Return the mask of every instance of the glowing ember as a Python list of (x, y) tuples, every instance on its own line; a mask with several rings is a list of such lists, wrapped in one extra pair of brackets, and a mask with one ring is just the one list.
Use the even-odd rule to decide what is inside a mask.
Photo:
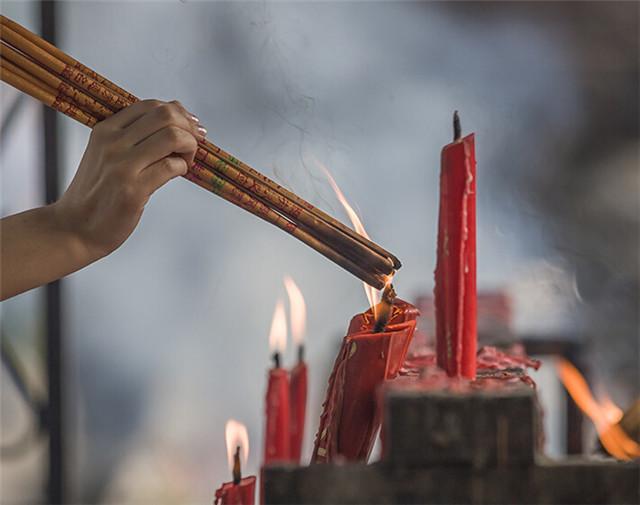
[(621, 411), (608, 397), (605, 401), (599, 402), (594, 398), (586, 381), (577, 369), (567, 361), (561, 358), (556, 365), (560, 379), (571, 396), (580, 409), (591, 419), (595, 426), (602, 444), (606, 451), (612, 456), (620, 460), (628, 460), (640, 457), (640, 445), (630, 438), (617, 423), (621, 417)]
[(269, 348), (271, 352), (283, 354), (286, 349), (287, 332), (287, 328), (284, 304), (282, 300), (278, 300), (274, 312), (269, 337)]
[(229, 419), (225, 426), (225, 435), (227, 452), (229, 469), (233, 472), (234, 462), (234, 454), (239, 446), (241, 450), (242, 465), (246, 465), (248, 459), (249, 449), (249, 442), (247, 430), (245, 425), (233, 419)]
[[(365, 229), (360, 218), (348, 201), (332, 176), (327, 167), (317, 160), (315, 160), (316, 164), (322, 169), (326, 176), (339, 201), (340, 201), (353, 225), (355, 231), (359, 234), (370, 240), (370, 238)], [(380, 292), (375, 290), (373, 287), (363, 282), (364, 289), (368, 300), (371, 307), (374, 312), (374, 317), (377, 318), (376, 307), (380, 300)], [(389, 275), (385, 283), (385, 286), (391, 282), (393, 276)]]
[(292, 278), (288, 276), (285, 276), (284, 281), (289, 300), (290, 308), (290, 314), (291, 330), (294, 343), (299, 346), (303, 344), (306, 325), (306, 306), (304, 298), (299, 288)]

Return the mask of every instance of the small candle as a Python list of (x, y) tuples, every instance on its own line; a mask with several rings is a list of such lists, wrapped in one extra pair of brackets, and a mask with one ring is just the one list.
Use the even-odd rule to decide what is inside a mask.
[(248, 458), (249, 444), (246, 427), (242, 424), (232, 419), (226, 422), (225, 433), (229, 466), (232, 472), (233, 480), (223, 484), (215, 493), (215, 505), (253, 505), (255, 500), (255, 492), (256, 476), (251, 476), (242, 478), (241, 471), (241, 450), (245, 465)]
[(299, 464), (301, 458), (302, 446), (305, 429), (305, 425), (308, 373), (306, 364), (303, 359), (304, 345), (298, 346), (298, 362), (291, 371), (290, 382), (291, 403), (290, 432), (290, 458), (292, 462)]
[(287, 334), (285, 310), (282, 301), (278, 300), (273, 317), (269, 339), (271, 349), (273, 353), (273, 367), (268, 374), (268, 384), (265, 403), (265, 413), (266, 417), (265, 430), (264, 465), (276, 462), (288, 462), (290, 458), (290, 430), (289, 426), (290, 410), (290, 397), (289, 380), (287, 371), (281, 367), (281, 357), (285, 350)]
[(298, 362), (292, 369), (290, 373), (290, 460), (295, 463), (300, 463), (305, 426), (307, 391), (307, 365), (304, 360), (304, 338), (306, 323), (306, 304), (301, 291), (291, 277), (286, 276), (284, 280), (289, 299), (290, 309), (290, 322), (293, 341), (297, 347), (298, 355)]
[(476, 374), (477, 323), (476, 308), (476, 167), (474, 134), (461, 138), (460, 124), (457, 111), (454, 115), (454, 141), (443, 148), (441, 156), (440, 197), (437, 255), (435, 275), (436, 339), (437, 363), (449, 375), (474, 379)]

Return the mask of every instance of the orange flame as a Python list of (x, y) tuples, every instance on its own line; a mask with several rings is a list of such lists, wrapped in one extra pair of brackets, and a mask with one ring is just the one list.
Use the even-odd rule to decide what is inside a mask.
[(600, 403), (594, 398), (586, 381), (577, 369), (568, 361), (560, 359), (556, 366), (561, 381), (579, 408), (591, 419), (595, 426), (603, 446), (610, 455), (620, 460), (630, 460), (640, 457), (640, 445), (630, 438), (617, 423), (622, 416), (622, 412), (608, 397)]
[(286, 349), (287, 332), (287, 328), (285, 310), (283, 300), (278, 300), (275, 307), (269, 336), (269, 348), (271, 352), (278, 352), (282, 355)]
[(604, 393), (601, 400), (600, 404), (605, 416), (605, 417), (610, 424), (615, 424), (619, 422), (625, 413), (612, 401), (608, 394)]
[(245, 425), (233, 419), (229, 419), (226, 423), (225, 428), (225, 436), (229, 468), (232, 472), (234, 464), (234, 455), (237, 447), (241, 446), (241, 456), (242, 464), (246, 465), (248, 459), (249, 449), (249, 442), (247, 430)]
[(299, 346), (303, 344), (306, 325), (306, 304), (301, 291), (293, 279), (288, 275), (284, 277), (285, 287), (288, 295), (290, 307), (290, 318), (291, 330), (294, 343)]
[[(332, 176), (327, 167), (318, 160), (315, 160), (316, 164), (320, 167), (325, 174), (338, 199), (344, 208), (348, 216), (351, 221), (356, 232), (362, 236), (370, 240), (370, 238), (365, 229), (360, 218), (348, 201)], [(375, 316), (375, 308), (380, 300), (380, 292), (371, 286), (364, 282), (363, 283), (365, 293)]]

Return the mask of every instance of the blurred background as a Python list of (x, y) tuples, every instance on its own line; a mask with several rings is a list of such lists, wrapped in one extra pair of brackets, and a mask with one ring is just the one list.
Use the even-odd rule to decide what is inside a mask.
[[(2, 2), (2, 13), (38, 33), (54, 33), (57, 46), (140, 97), (181, 100), (207, 126), (211, 140), (345, 222), (347, 218), (314, 160), (327, 165), (374, 239), (400, 257), (404, 265), (394, 281), (400, 298), (422, 300), (433, 291), (440, 149), (451, 140), (452, 110), (459, 109), (464, 133), (475, 132), (478, 164), (478, 289), (507, 296), (511, 309), (510, 334), (537, 349), (572, 349), (570, 358), (623, 409), (639, 396), (639, 58), (638, 3), (629, 2), (273, 3), (179, 2)], [(63, 280), (58, 291), (38, 289), (2, 303), (2, 338), (21, 361), (32, 397), (47, 398), (46, 343), (59, 315), (64, 396), (62, 434), (67, 503), (210, 503), (220, 482), (229, 480), (224, 443), (224, 421), (233, 417), (247, 424), (251, 445), (246, 474), (259, 472), (269, 328), (276, 299), (286, 299), (282, 276), (291, 275), (306, 297), (308, 317), (306, 344), (310, 375), (308, 419), (303, 461), (309, 459), (327, 379), (341, 338), (352, 315), (368, 307), (361, 283), (289, 236), (186, 181), (178, 179), (154, 195), (135, 234), (113, 255)], [(89, 130), (59, 115), (56, 145), (44, 143), (42, 106), (1, 84), (1, 207), (3, 216), (45, 203), (45, 172), (58, 165), (61, 190), (70, 182), (88, 140)], [(5, 365), (2, 369), (0, 502), (8, 504), (48, 502), (49, 446)], [(587, 423), (567, 430), (568, 419), (575, 416), (554, 371), (553, 357), (545, 356), (543, 369), (535, 375), (545, 408), (548, 453), (555, 457), (588, 450), (594, 436)], [(295, 351), (290, 344), (284, 365), (295, 363)], [(586, 444), (571, 447), (573, 435)]]

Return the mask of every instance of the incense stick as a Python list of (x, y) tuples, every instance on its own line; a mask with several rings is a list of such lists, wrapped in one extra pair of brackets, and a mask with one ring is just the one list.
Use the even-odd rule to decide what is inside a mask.
[(1, 76), (2, 80), (23, 92), (87, 126), (92, 127), (97, 123), (96, 119), (85, 112), (76, 105), (56, 95), (52, 89), (38, 83), (36, 79), (26, 76), (20, 72), (14, 70), (14, 65), (3, 57), (0, 60), (2, 66), (1, 71)]
[(74, 67), (101, 83), (126, 100), (136, 101), (136, 97), (126, 91), (82, 64), (55, 46), (14, 21), (0, 14), (0, 24), (9, 27), (38, 46), (45, 51), (55, 56), (66, 64)]
[[(230, 161), (212, 153), (210, 149), (200, 148), (195, 157), (207, 166), (215, 169), (229, 179), (251, 191), (257, 197), (272, 205), (288, 217), (305, 226), (318, 238), (330, 243), (335, 247), (340, 248), (343, 253), (353, 261), (361, 263), (363, 268), (384, 275), (391, 274), (394, 264), (392, 259), (382, 255), (365, 244), (367, 240), (355, 233), (359, 240), (353, 240), (353, 235), (348, 235), (325, 221), (315, 216), (306, 208), (278, 194), (274, 188), (284, 189), (263, 175), (249, 167), (249, 171), (239, 168), (238, 160), (232, 157)], [(129, 104), (128, 100), (116, 95), (92, 78), (80, 75), (78, 70), (69, 66), (55, 56), (47, 53), (39, 46), (10, 27), (5, 26), (3, 37), (9, 42), (52, 71), (78, 85), (97, 99), (102, 101), (114, 111), (120, 110)], [(214, 150), (221, 151), (216, 145), (210, 144)], [(35, 39), (36, 35), (32, 34), (30, 39)]]
[(334, 227), (351, 238), (371, 248), (380, 255), (391, 260), (394, 269), (399, 269), (402, 265), (398, 258), (381, 247), (342, 223), (293, 193), (244, 163), (205, 139), (204, 142), (210, 149), (224, 159), (233, 162), (253, 176), (261, 179), (267, 186), (314, 214), (317, 218), (322, 220)]
[[(380, 282), (379, 278), (366, 271), (311, 235), (306, 231), (299, 227), (230, 182), (207, 170), (202, 166), (196, 163), (187, 175), (187, 179), (218, 195), (294, 236), (332, 261), (368, 283), (374, 286)], [(94, 127), (98, 120), (67, 100), (56, 95), (53, 89), (17, 68), (2, 56), (0, 60), (2, 80), (68, 116), (90, 127)]]
[[(317, 217), (353, 239), (371, 248), (380, 255), (391, 260), (396, 271), (402, 266), (399, 259), (375, 243), (368, 240), (358, 233), (298, 196), (247, 165), (219, 147), (205, 139), (204, 143), (209, 151), (228, 162), (235, 164), (250, 175), (258, 178), (272, 190), (311, 212)], [(0, 21), (3, 25), (10, 28), (43, 50), (54, 56), (59, 60), (85, 74), (106, 87), (123, 99), (132, 103), (138, 100), (137, 97), (78, 61), (42, 38), (5, 16), (1, 16)]]
[[(42, 52), (48, 52), (56, 61), (45, 57), (38, 61), (53, 63), (53, 70), (63, 69), (65, 64), (74, 68), (61, 71), (78, 82), (86, 91), (99, 93), (95, 97), (102, 100), (115, 111), (120, 110), (124, 102), (133, 103), (139, 99), (110, 81), (20, 25), (1, 15), (0, 22), (9, 32), (14, 41), (22, 39), (23, 47), (35, 57), (42, 58)], [(316, 224), (312, 221), (311, 214), (319, 222), (323, 222), (382, 257), (377, 259), (377, 268), (388, 274), (388, 267), (385, 263), (391, 262), (392, 268), (397, 269), (401, 267), (400, 261), (393, 255), (384, 249), (273, 181), (212, 143), (205, 139), (203, 143), (207, 151), (229, 164), (234, 165), (247, 177), (253, 178), (249, 184), (259, 180), (270, 190), (282, 197), (279, 201), (293, 202), (291, 209), (280, 209), (295, 219), (300, 218), (316, 231)], [(364, 251), (356, 246), (356, 251), (351, 257), (361, 259)], [(328, 232), (323, 236), (331, 241), (335, 236)], [(89, 79), (82, 79), (77, 72), (86, 74)], [(96, 86), (96, 82), (103, 85), (103, 90)]]
[[(208, 141), (200, 144), (196, 157), (200, 163), (189, 180), (197, 179), (205, 183), (200, 185), (283, 229), (374, 287), (382, 288), (385, 279), (399, 263), (396, 258), (377, 245), (361, 236), (271, 180)], [(138, 100), (135, 96), (125, 91), (11, 20), (1, 15), (3, 68), (9, 70), (7, 81), (20, 89), (26, 86), (25, 92), (89, 126)], [(34, 89), (33, 82), (16, 70), (15, 64), (38, 79), (41, 90)], [(5, 43), (10, 44), (26, 55), (23, 55)], [(228, 185), (227, 192), (221, 189)]]
[(27, 72), (57, 91), (68, 97), (82, 107), (97, 116), (98, 119), (103, 119), (111, 115), (111, 111), (91, 97), (85, 93), (75, 88), (18, 52), (3, 42), (0, 45), (0, 54), (8, 60), (23, 69)]

